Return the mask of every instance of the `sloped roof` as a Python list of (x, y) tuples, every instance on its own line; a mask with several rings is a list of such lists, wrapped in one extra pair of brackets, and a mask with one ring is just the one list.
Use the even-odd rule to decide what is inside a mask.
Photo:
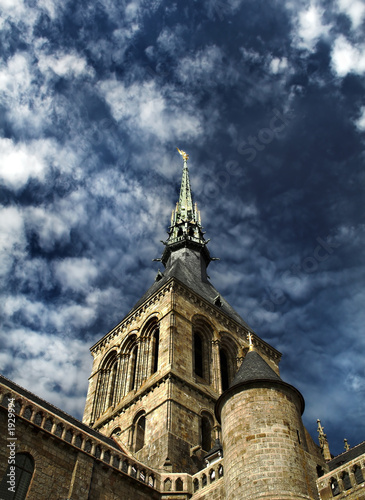
[(339, 467), (343, 464), (351, 461), (360, 456), (365, 454), (365, 441), (349, 449), (331, 460), (327, 463), (329, 467), (330, 471), (332, 471)]
[(189, 248), (182, 248), (174, 252), (174, 259), (172, 263), (168, 265), (164, 272), (160, 272), (160, 279), (154, 283), (134, 306), (128, 314), (129, 315), (141, 305), (145, 301), (162, 287), (163, 287), (170, 278), (174, 277), (204, 299), (214, 305), (214, 301), (219, 294), (220, 300), (220, 304), (219, 309), (245, 328), (250, 329), (248, 325), (233, 308), (219, 293), (209, 280), (205, 272), (205, 266), (198, 251), (194, 251)]
[(252, 381), (257, 380), (282, 380), (266, 362), (256, 351), (249, 351), (246, 355), (234, 379), (230, 385), (230, 387), (233, 387), (244, 382)]

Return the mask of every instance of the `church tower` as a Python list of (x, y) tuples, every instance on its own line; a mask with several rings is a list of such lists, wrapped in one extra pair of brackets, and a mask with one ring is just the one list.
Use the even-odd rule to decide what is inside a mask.
[[(90, 349), (94, 359), (83, 421), (106, 435), (115, 437), (121, 447), (149, 466), (160, 470), (194, 473), (202, 467), (202, 456), (210, 451), (220, 434), (220, 424), (214, 414), (215, 404), (221, 394), (228, 388), (248, 350), (247, 338), (249, 327), (212, 285), (207, 275), (207, 268), (212, 260), (207, 246), (197, 205), (193, 203), (187, 162), (189, 155), (179, 151), (183, 157), (183, 168), (179, 199), (172, 213), (171, 222), (161, 261), (165, 268), (163, 272), (159, 271), (153, 284), (122, 321)], [(274, 372), (278, 373), (280, 353), (252, 333), (258, 352)]]

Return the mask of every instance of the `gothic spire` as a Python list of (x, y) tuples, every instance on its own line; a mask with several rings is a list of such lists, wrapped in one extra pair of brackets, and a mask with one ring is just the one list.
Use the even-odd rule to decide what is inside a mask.
[(201, 224), (201, 217), (196, 202), (194, 205), (192, 196), (189, 175), (189, 170), (187, 164), (189, 155), (177, 148), (178, 151), (183, 158), (183, 167), (179, 199), (175, 207), (172, 211), (171, 220), (171, 224), (168, 232), (169, 236), (165, 243), (165, 251), (161, 259), (165, 266), (172, 250), (184, 247), (188, 247), (198, 249), (203, 249), (207, 266), (210, 261), (209, 250), (205, 247), (209, 240), (204, 240), (204, 233)]

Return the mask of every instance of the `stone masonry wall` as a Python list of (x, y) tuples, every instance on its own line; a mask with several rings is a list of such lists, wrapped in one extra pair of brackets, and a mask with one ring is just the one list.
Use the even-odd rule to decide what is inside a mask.
[(225, 453), (226, 497), (231, 500), (240, 499), (254, 500), (265, 499), (318, 499), (316, 484), (316, 460), (307, 451), (304, 429), (298, 409), (299, 401), (295, 394), (283, 387), (279, 390), (267, 387), (240, 388), (224, 404), (221, 415), (224, 453)]

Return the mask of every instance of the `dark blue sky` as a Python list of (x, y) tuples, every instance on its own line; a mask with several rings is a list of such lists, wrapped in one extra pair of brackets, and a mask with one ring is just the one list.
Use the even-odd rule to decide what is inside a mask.
[(283, 353), (281, 377), (298, 388), (306, 399), (305, 424), (316, 439), (316, 418), (320, 418), (329, 438), (332, 454), (341, 453), (345, 436), (352, 446), (365, 439), (364, 424), (365, 367), (364, 362), (364, 258), (365, 6), (361, 0), (304, 1), (218, 0), (175, 3), (160, 1), (83, 1), (47, 0), (0, 2), (1, 52), (0, 75), (0, 216), (2, 349), (0, 355), (1, 371), (8, 377), (79, 418), (82, 414), (91, 362), (88, 348), (120, 321), (153, 281), (158, 265), (150, 261), (161, 255), (172, 208), (177, 201), (182, 165), (176, 146), (188, 152), (194, 200), (199, 204), (212, 255), (221, 258), (208, 269), (213, 283), (259, 335)]

